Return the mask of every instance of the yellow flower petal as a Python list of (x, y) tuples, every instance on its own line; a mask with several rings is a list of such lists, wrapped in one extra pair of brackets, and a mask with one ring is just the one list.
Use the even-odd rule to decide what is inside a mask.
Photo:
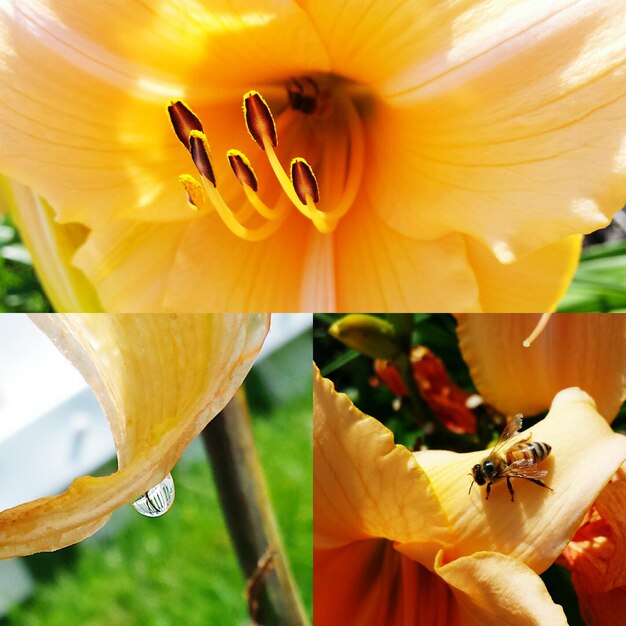
[(468, 474), (474, 464), (479, 463), (488, 455), (485, 451), (463, 454), (441, 451), (417, 452), (415, 457), (428, 476), (446, 514), (450, 520), (453, 542), (446, 550), (446, 562), (481, 551), (500, 552), (521, 561), (536, 572), (542, 572), (556, 559), (574, 533), (585, 513), (626, 457), (626, 437), (613, 433), (603, 418), (597, 413), (592, 398), (578, 389), (572, 388), (557, 393), (547, 417), (531, 428), (533, 440), (547, 443), (552, 446), (552, 452), (542, 465), (549, 473), (545, 480), (553, 492), (524, 480), (513, 479), (515, 502), (511, 502), (504, 480), (493, 486), (489, 500), (485, 500), (484, 490), (476, 485), (468, 496), (471, 478)]
[(530, 569), (522, 563), (506, 555), (486, 552), (479, 552), (470, 556), (462, 557), (450, 563), (444, 564), (440, 554), (435, 571), (451, 586), (454, 599), (463, 618), (461, 623), (465, 626), (500, 626), (504, 624), (512, 626), (568, 626), (562, 607), (552, 600), (542, 580)]
[(92, 388), (108, 417), (117, 450), (119, 470), (108, 477), (80, 477), (61, 495), (44, 498), (15, 507), (0, 514), (0, 557), (5, 558), (64, 547), (89, 536), (104, 524), (113, 510), (127, 503), (159, 482), (168, 473), (191, 441), (234, 394), (250, 368), (267, 332), (267, 316), (147, 315), (142, 316), (93, 314), (37, 316), (33, 319), (49, 336), (62, 353), (72, 360)]
[(465, 241), (469, 260), (479, 285), (481, 310), (492, 312), (541, 312), (553, 310), (566, 291), (577, 268), (580, 253), (582, 237), (575, 235), (535, 251), (509, 264), (500, 263), (488, 248), (470, 237), (466, 237)]
[(452, 302), (462, 311), (480, 311), (479, 296), (473, 269), (468, 260), (463, 238), (453, 233), (436, 241), (425, 241), (410, 238), (386, 226), (385, 222), (376, 216), (372, 206), (364, 204), (358, 212), (354, 211), (345, 217), (336, 234), (337, 309), (341, 311), (354, 311), (378, 309), (388, 311), (449, 311)]
[(418, 60), (428, 59), (449, 36), (449, 29), (455, 20), (472, 2), (439, 2), (435, 0), (406, 1), (392, 6), (383, 0), (351, 0), (341, 3), (328, 2), (324, 0), (298, 0), (297, 2), (310, 17), (332, 60), (334, 72), (362, 83), (382, 84), (414, 64)]
[(530, 333), (538, 320), (538, 316), (512, 315), (460, 315), (458, 329), (461, 350), (477, 388), (487, 402), (506, 414), (512, 415), (519, 412), (532, 415), (547, 409), (554, 395), (558, 390), (571, 386), (579, 386), (593, 397), (601, 414), (608, 420), (612, 421), (626, 395), (626, 317), (621, 315), (597, 314), (556, 314), (551, 317), (545, 329), (529, 348), (522, 347), (522, 342)]
[(500, 2), (468, 2), (466, 12), (451, 17), (446, 38), (424, 58), (416, 58), (401, 76), (392, 76), (381, 89), (388, 106), (378, 108), (375, 113), (371, 168), (388, 172), (372, 181), (371, 196), (386, 199), (375, 206), (381, 218), (399, 231), (415, 237), (437, 237), (449, 230), (466, 233), (490, 248), (505, 263), (574, 234), (598, 229), (623, 206), (626, 156), (622, 119), (626, 116), (626, 41), (616, 25), (626, 20), (625, 7), (620, 3), (584, 3), (565, 1), (556, 3)]
[(344, 394), (338, 394), (330, 381), (323, 379), (315, 367), (314, 384), (314, 543), (316, 550), (337, 548), (354, 541), (380, 537), (401, 541), (428, 541), (434, 543), (443, 533), (447, 523), (427, 478), (420, 470), (411, 453), (403, 446), (395, 446), (392, 433), (376, 420), (360, 412)]
[(93, 232), (73, 260), (96, 286), (105, 308), (112, 311), (175, 310), (196, 311), (246, 311), (301, 310), (302, 290), (307, 283), (305, 261), (306, 239), (314, 235), (305, 220), (288, 219), (275, 237), (263, 242), (251, 244), (234, 236), (215, 217), (201, 218), (189, 222), (169, 224), (116, 221), (104, 230)]

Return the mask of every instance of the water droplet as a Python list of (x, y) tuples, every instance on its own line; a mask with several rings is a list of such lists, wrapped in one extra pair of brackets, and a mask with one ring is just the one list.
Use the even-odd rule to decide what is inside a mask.
[(160, 483), (153, 487), (143, 494), (132, 503), (133, 507), (141, 514), (148, 517), (157, 517), (163, 515), (169, 510), (173, 503), (175, 498), (175, 491), (174, 482), (171, 474), (168, 474)]

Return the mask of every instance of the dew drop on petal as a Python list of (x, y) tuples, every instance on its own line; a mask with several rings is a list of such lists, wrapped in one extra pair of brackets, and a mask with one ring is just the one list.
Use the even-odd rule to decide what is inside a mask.
[(175, 492), (174, 481), (170, 473), (159, 483), (143, 494), (132, 503), (133, 507), (141, 514), (147, 517), (157, 517), (163, 515), (169, 510), (173, 503), (175, 498)]

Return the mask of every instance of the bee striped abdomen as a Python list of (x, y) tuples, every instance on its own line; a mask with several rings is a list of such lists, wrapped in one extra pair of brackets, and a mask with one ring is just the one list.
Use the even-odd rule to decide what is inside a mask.
[(524, 442), (510, 448), (506, 453), (506, 460), (509, 465), (515, 462), (523, 459), (527, 459), (531, 460), (533, 464), (537, 464), (547, 457), (552, 449), (550, 445), (540, 442)]

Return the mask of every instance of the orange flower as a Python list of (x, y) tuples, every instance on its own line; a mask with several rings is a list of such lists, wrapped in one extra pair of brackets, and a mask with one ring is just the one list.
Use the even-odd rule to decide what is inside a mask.
[[(0, 112), (0, 169), (15, 181), (4, 187), (48, 293), (59, 310), (102, 307), (113, 311), (298, 310), (551, 310), (563, 294), (576, 266), (582, 234), (602, 227), (623, 204), (626, 173), (625, 129), (626, 42), (618, 27), (626, 18), (622, 2), (503, 0), (368, 2), (245, 0), (234, 5), (226, 0), (86, 3), (75, 0), (5, 0), (0, 3), (0, 79), (4, 87)], [(183, 98), (199, 117), (178, 126), (180, 138), (193, 152), (194, 162), (175, 137), (164, 111), (171, 98), (180, 112)], [(265, 96), (276, 124), (260, 109), (255, 90)], [(240, 111), (244, 94), (253, 94), (246, 102), (251, 140)]]
[(617, 473), (617, 479), (607, 485), (598, 498), (584, 521), (563, 553), (560, 560), (572, 572), (572, 582), (576, 590), (582, 615), (587, 623), (596, 626), (616, 626), (623, 623), (626, 607), (626, 465)]
[(561, 608), (552, 601), (539, 576), (560, 554), (591, 504), (626, 457), (626, 438), (612, 432), (588, 395), (576, 388), (561, 391), (554, 399), (549, 415), (532, 429), (535, 440), (549, 442), (554, 448), (546, 463), (553, 493), (521, 480), (515, 484), (516, 501), (512, 504), (504, 484), (495, 485), (487, 502), (478, 489), (468, 495), (469, 469), (485, 457), (485, 451), (464, 454), (442, 451), (411, 452), (393, 443), (393, 436), (382, 424), (358, 411), (344, 394), (336, 394), (331, 383), (316, 373), (314, 387), (314, 604), (316, 625), (352, 624), (359, 626), (406, 624), (486, 625), (517, 624), (567, 624)]
[[(467, 407), (467, 402), (471, 395), (456, 385), (450, 378), (442, 361), (430, 350), (423, 346), (413, 346), (410, 355), (413, 375), (422, 396), (435, 415), (445, 427), (454, 432), (459, 434), (476, 432), (476, 418), (473, 412)], [(397, 369), (391, 362), (377, 358), (374, 363), (374, 370), (376, 374), (390, 389), (397, 396), (407, 396), (408, 392)]]

